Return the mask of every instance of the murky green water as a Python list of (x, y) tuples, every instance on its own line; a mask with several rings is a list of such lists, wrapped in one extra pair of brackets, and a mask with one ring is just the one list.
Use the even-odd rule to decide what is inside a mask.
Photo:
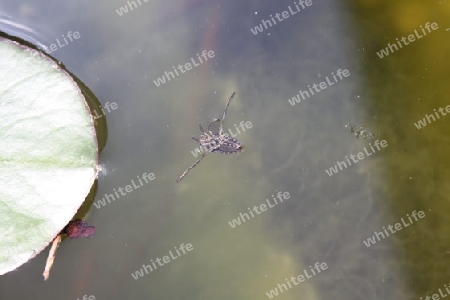
[[(109, 139), (101, 155), (102, 166), (96, 197), (86, 221), (97, 227), (96, 237), (84, 240), (66, 240), (59, 249), (49, 282), (41, 281), (47, 251), (12, 273), (0, 277), (0, 299), (77, 299), (89, 294), (99, 299), (269, 299), (267, 293), (285, 283), (287, 289), (275, 299), (417, 299), (445, 291), (450, 282), (450, 270), (446, 265), (450, 252), (450, 224), (447, 219), (450, 170), (448, 129), (450, 118), (438, 110), (449, 105), (450, 2), (446, 1), (326, 1), (312, 0), (310, 6), (296, 8), (292, 1), (271, 2), (148, 1), (121, 15), (117, 12), (127, 1), (98, 2), (6, 1), (1, 6), (3, 30), (49, 47), (58, 40), (62, 46), (51, 53), (92, 90), (103, 105), (117, 103), (117, 109), (106, 112)], [(200, 134), (198, 126), (220, 116), (231, 93), (237, 91), (224, 125), (234, 133), (242, 120), (253, 125), (235, 137), (245, 145), (245, 151), (237, 155), (210, 154), (179, 184), (174, 183), (180, 174), (197, 159), (190, 153), (198, 146), (190, 137)], [(104, 206), (96, 202), (143, 177), (143, 173), (155, 173), (155, 178)], [(288, 11), (289, 17), (255, 35), (250, 30), (282, 11)], [(367, 247), (367, 239), (399, 222), (402, 228)], [(167, 255), (169, 260), (136, 280), (131, 274)], [(345, 124), (364, 127), (374, 138), (357, 138)], [(158, 87), (154, 82), (166, 72), (174, 72), (174, 78)], [(300, 90), (309, 92), (300, 103), (289, 104)], [(348, 163), (330, 177), (325, 170), (336, 167), (337, 161)], [(247, 213), (247, 221), (233, 228), (229, 222)], [(309, 268), (326, 262), (327, 268), (314, 276)], [(64, 44), (68, 31), (79, 32), (80, 38)], [(267, 203), (266, 210), (252, 216), (248, 209)], [(288, 192), (291, 198), (272, 202), (278, 192)], [(177, 72), (171, 67), (192, 63), (191, 69)], [(191, 251), (175, 253), (181, 244), (192, 244)], [(200, 58), (203, 51), (214, 50), (214, 57)], [(285, 281), (303, 274), (305, 282)], [(375, 141), (386, 141), (387, 147), (375, 148)], [(425, 213), (423, 218), (412, 218), (413, 211)], [(380, 59), (381, 49), (391, 52)], [(428, 124), (417, 129), (419, 119)], [(364, 159), (355, 158), (362, 151)], [(439, 29), (430, 28), (435, 21)]]

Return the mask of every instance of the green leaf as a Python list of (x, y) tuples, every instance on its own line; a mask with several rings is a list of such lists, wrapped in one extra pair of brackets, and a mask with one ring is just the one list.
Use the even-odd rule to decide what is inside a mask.
[(98, 151), (93, 119), (82, 93), (72, 78), (51, 59), (38, 51), (0, 37), (0, 201), (0, 275), (13, 270), (29, 260), (46, 247), (72, 218), (85, 199), (97, 175)]

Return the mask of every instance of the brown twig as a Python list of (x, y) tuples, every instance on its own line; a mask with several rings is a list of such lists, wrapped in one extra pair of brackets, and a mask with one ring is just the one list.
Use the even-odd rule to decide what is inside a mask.
[(55, 257), (56, 251), (62, 239), (61, 234), (58, 234), (53, 241), (46, 263), (44, 273), (43, 271), (44, 280), (47, 280), (49, 277), (51, 268), (52, 268)]

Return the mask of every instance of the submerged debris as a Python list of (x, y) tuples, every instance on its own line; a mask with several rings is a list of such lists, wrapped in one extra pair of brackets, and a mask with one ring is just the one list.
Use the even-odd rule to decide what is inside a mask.
[(93, 226), (89, 226), (88, 223), (79, 219), (75, 219), (77, 220), (70, 221), (66, 226), (61, 232), (62, 234), (66, 234), (71, 238), (88, 238), (95, 234), (95, 227)]
[(63, 229), (54, 239), (46, 262), (45, 269), (43, 273), (44, 280), (47, 280), (49, 278), (50, 272), (54, 262), (56, 254), (56, 251), (60, 244), (62, 239), (62, 234), (67, 234), (71, 238), (87, 238), (95, 234), (95, 226), (89, 226), (87, 222), (80, 220), (82, 219), (77, 219), (69, 222)]
[(350, 123), (348, 123), (343, 126), (346, 128), (350, 128), (350, 132), (357, 138), (368, 139), (374, 139), (377, 135), (372, 132), (367, 130), (365, 127), (361, 126), (357, 127)]

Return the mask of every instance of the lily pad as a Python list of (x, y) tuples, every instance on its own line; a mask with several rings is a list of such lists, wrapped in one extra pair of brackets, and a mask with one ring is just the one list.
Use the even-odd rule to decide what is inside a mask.
[(82, 93), (70, 75), (48, 56), (36, 50), (7, 39), (0, 37), (0, 228), (0, 275), (15, 269), (42, 251), (69, 222), (83, 202), (96, 178), (98, 170), (98, 149), (93, 117)]

